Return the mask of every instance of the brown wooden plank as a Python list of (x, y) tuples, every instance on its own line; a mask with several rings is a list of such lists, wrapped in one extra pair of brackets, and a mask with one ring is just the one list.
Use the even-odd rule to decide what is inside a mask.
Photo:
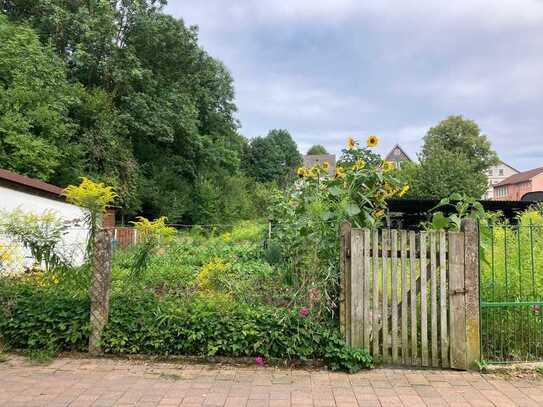
[(440, 267), (439, 271), (440, 283), (440, 326), (441, 366), (446, 368), (450, 365), (449, 360), (450, 356), (449, 349), (448, 322), (447, 301), (448, 297), (447, 292), (447, 283), (448, 279), (446, 254), (447, 248), (447, 236), (446, 232), (442, 231), (439, 234), (439, 257)]
[(392, 315), (391, 322), (391, 333), (392, 355), (392, 362), (396, 364), (399, 362), (398, 347), (398, 261), (397, 256), (398, 234), (397, 230), (392, 230), (391, 233), (391, 284), (391, 311)]
[(420, 283), (421, 287), (420, 291), (421, 295), (420, 305), (421, 319), (421, 362), (422, 366), (429, 366), (428, 337), (427, 329), (428, 325), (427, 303), (428, 301), (427, 294), (427, 232), (420, 232), (420, 248), (421, 252), (420, 257)]
[(449, 310), (450, 314), (450, 364), (452, 368), (465, 370), (468, 368), (466, 354), (466, 324), (465, 307), (464, 284), (464, 235), (460, 232), (449, 232), (449, 300), (450, 306)]
[(418, 294), (417, 286), (416, 261), (416, 234), (413, 230), (409, 232), (410, 268), (410, 292), (411, 336), (411, 362), (414, 366), (419, 364), (418, 357), (418, 337), (417, 333), (418, 329), (417, 310), (417, 292)]
[(465, 257), (464, 255), (465, 262), (464, 266), (465, 272), (465, 288), (466, 326), (467, 364), (468, 368), (476, 368), (477, 362), (481, 359), (480, 348), (480, 324), (479, 287), (479, 232), (477, 222), (472, 219), (465, 219), (462, 223), (462, 228), (465, 238)]
[(400, 231), (401, 257), (401, 293), (402, 297), (401, 308), (401, 337), (402, 363), (407, 365), (409, 358), (408, 350), (409, 348), (408, 337), (409, 339), (408, 324), (408, 320), (409, 316), (408, 311), (408, 290), (407, 267), (407, 231), (405, 230)]
[(373, 354), (375, 359), (378, 359), (380, 355), (379, 338), (379, 321), (381, 314), (379, 307), (379, 236), (379, 232), (376, 228), (373, 232), (372, 241), (373, 255), (372, 260), (373, 264), (372, 293), (372, 334)]
[(438, 342), (438, 328), (437, 317), (438, 313), (437, 304), (437, 272), (436, 233), (431, 231), (430, 236), (430, 291), (431, 313), (431, 355), (432, 367), (439, 367)]
[(359, 229), (352, 229), (351, 232), (351, 310), (351, 346), (360, 347), (364, 347), (363, 337), (364, 315), (364, 308), (363, 304), (364, 298), (364, 239), (363, 230)]
[(390, 236), (389, 230), (382, 230), (382, 305), (382, 316), (381, 314), (382, 327), (381, 331), (382, 337), (382, 345), (383, 363), (390, 363), (390, 335), (388, 329), (388, 319), (389, 315), (388, 298), (388, 275), (389, 271), (388, 256), (387, 258)]
[(371, 242), (371, 233), (369, 229), (363, 229), (364, 237), (364, 283), (364, 324), (363, 329), (364, 341), (364, 345), (369, 351), (371, 350), (370, 337), (372, 325), (371, 308), (371, 293), (370, 289), (371, 279), (371, 258), (370, 254)]
[(350, 288), (350, 281), (351, 237), (351, 225), (348, 221), (341, 224), (340, 235), (340, 242), (341, 246), (340, 255), (340, 296), (339, 300), (340, 314), (340, 330), (347, 343), (350, 343), (350, 299), (351, 295)]

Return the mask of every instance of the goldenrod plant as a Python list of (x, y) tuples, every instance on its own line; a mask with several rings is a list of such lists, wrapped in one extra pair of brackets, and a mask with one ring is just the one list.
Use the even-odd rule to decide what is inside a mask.
[(165, 217), (161, 217), (152, 221), (144, 217), (137, 217), (138, 220), (132, 223), (138, 234), (138, 238), (140, 243), (132, 267), (132, 274), (139, 276), (147, 269), (151, 257), (162, 244), (166, 244), (172, 240), (176, 233), (176, 229), (166, 224), (167, 218)]
[(69, 186), (62, 192), (67, 201), (88, 210), (86, 221), (89, 226), (89, 235), (87, 247), (87, 257), (90, 258), (94, 245), (94, 240), (98, 229), (101, 225), (103, 215), (106, 211), (107, 207), (113, 203), (118, 196), (111, 187), (99, 182), (95, 182), (85, 177), (81, 177), (81, 182), (78, 186), (72, 185)]

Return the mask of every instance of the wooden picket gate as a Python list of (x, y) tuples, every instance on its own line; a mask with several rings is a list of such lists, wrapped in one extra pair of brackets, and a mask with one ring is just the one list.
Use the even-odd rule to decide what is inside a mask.
[(395, 365), (467, 369), (474, 366), (480, 358), (478, 236), (477, 223), (468, 219), (463, 223), (461, 232), (427, 232), (423, 231), (351, 229), (350, 223), (343, 224), (341, 230), (341, 280), (340, 321), (342, 332), (350, 345), (367, 348), (377, 361)]

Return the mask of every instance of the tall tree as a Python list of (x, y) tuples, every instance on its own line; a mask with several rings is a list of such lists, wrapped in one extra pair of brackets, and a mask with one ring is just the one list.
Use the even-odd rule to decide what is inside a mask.
[(456, 192), (479, 198), (483, 195), (487, 188), (488, 183), (486, 175), (487, 170), (498, 162), (498, 157), (492, 149), (487, 136), (481, 134), (479, 127), (474, 121), (465, 119), (461, 116), (450, 116), (428, 131), (424, 139), (424, 144), (419, 157), (420, 164), (408, 166), (402, 170), (403, 177), (411, 186), (411, 196), (440, 198)]
[(287, 130), (274, 129), (270, 131), (266, 137), (257, 137), (251, 141), (247, 154), (247, 161), (248, 173), (260, 182), (267, 182), (274, 181), (281, 185), (285, 185), (294, 174), (297, 167), (301, 165), (302, 159), (296, 144)]
[(311, 146), (307, 152), (307, 155), (323, 155), (328, 154), (328, 153), (325, 147), (319, 144)]

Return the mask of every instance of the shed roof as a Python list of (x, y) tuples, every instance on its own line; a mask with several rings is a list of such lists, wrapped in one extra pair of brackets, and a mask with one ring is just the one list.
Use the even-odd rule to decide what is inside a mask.
[(48, 194), (60, 197), (63, 189), (57, 186), (32, 178), (3, 169), (0, 169), (0, 180), (3, 180), (13, 184), (19, 185), (39, 192), (44, 192)]

